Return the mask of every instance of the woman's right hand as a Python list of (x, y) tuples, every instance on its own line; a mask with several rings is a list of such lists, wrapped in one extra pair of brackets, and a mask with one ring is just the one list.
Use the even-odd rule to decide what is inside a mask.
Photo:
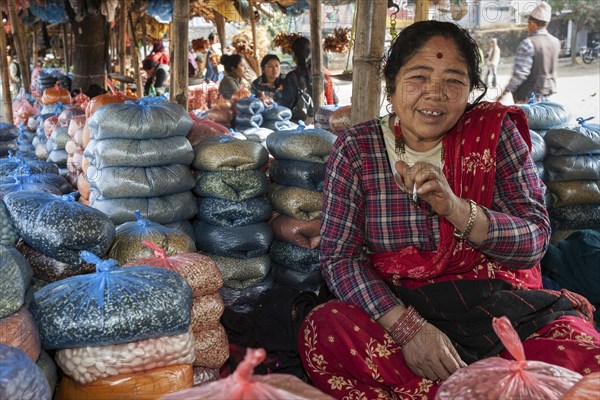
[(408, 367), (417, 375), (421, 376), (434, 381), (439, 380), (444, 380), (457, 370), (468, 365), (461, 358), (448, 337), (433, 325), (427, 322), (417, 333), (402, 349), (403, 354)]

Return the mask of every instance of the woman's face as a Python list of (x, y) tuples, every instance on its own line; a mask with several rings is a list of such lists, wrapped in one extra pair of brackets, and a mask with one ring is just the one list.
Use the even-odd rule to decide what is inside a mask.
[(265, 77), (267, 78), (267, 82), (274, 82), (277, 77), (279, 77), (280, 73), (280, 63), (276, 59), (272, 59), (265, 64), (264, 71)]
[(466, 109), (470, 88), (467, 64), (460, 54), (455, 43), (452, 39), (443, 37), (433, 37), (419, 50), (408, 61), (399, 71), (396, 77), (396, 91), (390, 97), (394, 110), (400, 121), (405, 142), (412, 148), (419, 151), (426, 151), (435, 146), (456, 123)]
[(246, 71), (246, 64), (244, 60), (242, 60), (234, 70), (234, 75), (239, 78), (243, 78)]

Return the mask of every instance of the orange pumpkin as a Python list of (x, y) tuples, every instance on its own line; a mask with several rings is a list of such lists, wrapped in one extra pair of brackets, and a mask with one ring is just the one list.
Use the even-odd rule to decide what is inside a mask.
[(64, 88), (59, 86), (58, 81), (54, 87), (48, 88), (44, 90), (41, 100), (44, 105), (50, 105), (58, 103), (60, 101), (65, 105), (71, 104), (71, 96), (68, 90)]
[(128, 100), (133, 101), (137, 101), (139, 98), (133, 95), (124, 94), (115, 90), (113, 85), (110, 79), (106, 79), (106, 83), (110, 91), (109, 93), (104, 94), (93, 97), (89, 102), (86, 108), (86, 118), (89, 118), (96, 110), (104, 105), (108, 104), (119, 103), (123, 103)]

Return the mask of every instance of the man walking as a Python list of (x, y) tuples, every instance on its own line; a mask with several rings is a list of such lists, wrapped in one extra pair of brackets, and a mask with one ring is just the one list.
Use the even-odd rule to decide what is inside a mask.
[(517, 50), (512, 77), (498, 100), (507, 93), (511, 92), (516, 103), (527, 103), (533, 93), (536, 102), (548, 100), (549, 96), (557, 92), (557, 76), (558, 58), (560, 50), (560, 41), (549, 33), (546, 28), (551, 18), (551, 6), (544, 1), (537, 5), (528, 18), (528, 30), (529, 36), (521, 42)]

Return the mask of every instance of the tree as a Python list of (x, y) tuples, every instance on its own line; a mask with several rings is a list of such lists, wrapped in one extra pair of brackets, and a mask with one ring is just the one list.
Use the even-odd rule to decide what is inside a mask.
[(575, 63), (576, 51), (576, 41), (578, 33), (585, 27), (596, 28), (598, 23), (600, 22), (600, 9), (598, 6), (598, 0), (548, 0), (548, 2), (552, 7), (554, 13), (561, 12), (561, 17), (568, 21), (572, 21), (574, 31), (571, 36), (571, 41), (570, 45), (571, 51), (571, 59), (573, 64)]

